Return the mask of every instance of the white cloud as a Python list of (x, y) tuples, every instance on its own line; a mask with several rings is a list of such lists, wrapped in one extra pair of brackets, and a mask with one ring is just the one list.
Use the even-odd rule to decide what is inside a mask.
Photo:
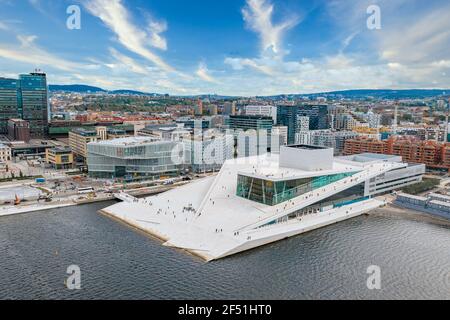
[[(148, 74), (148, 70), (144, 67), (139, 64), (133, 59), (119, 52), (115, 49), (114, 48), (110, 48), (110, 52), (113, 57), (117, 60), (117, 62), (125, 66), (131, 71), (138, 74), (146, 75)], [(113, 69), (116, 66), (112, 65)]]
[(440, 68), (450, 68), (450, 60), (442, 60), (438, 61), (435, 61), (431, 63), (432, 68), (433, 67)]
[(272, 21), (273, 19), (274, 8), (273, 4), (265, 0), (247, 0), (246, 5), (242, 10), (242, 14), (248, 28), (258, 33), (260, 40), (260, 56), (256, 58), (235, 58), (227, 57), (224, 62), (229, 65), (235, 70), (243, 70), (246, 66), (267, 76), (274, 76), (286, 67), (288, 68), (292, 67), (292, 64), (284, 65), (283, 58), (288, 52), (283, 49), (282, 41), (285, 33), (301, 21), (296, 17), (285, 17), (284, 20), (277, 24)]
[(149, 23), (150, 43), (151, 45), (156, 48), (163, 50), (167, 50), (167, 42), (165, 38), (161, 36), (161, 33), (165, 32), (167, 29), (167, 23), (165, 22), (158, 22), (152, 21)]
[(235, 70), (243, 70), (245, 66), (246, 67), (250, 67), (255, 70), (269, 76), (273, 76), (276, 72), (269, 66), (270, 62), (266, 59), (259, 59), (237, 58), (231, 58), (229, 57), (225, 59), (225, 63), (229, 65)]
[(420, 14), (403, 16), (399, 18), (397, 23), (391, 25), (387, 25), (385, 32), (381, 33), (378, 38), (381, 58), (391, 62), (398, 62), (404, 64), (414, 64), (446, 59), (450, 58), (450, 20), (448, 16), (450, 9), (450, 4), (443, 7), (438, 7), (427, 12), (420, 12)]
[(0, 57), (11, 60), (29, 64), (35, 67), (50, 66), (57, 69), (65, 71), (72, 71), (76, 69), (81, 69), (85, 67), (83, 64), (77, 63), (61, 58), (42, 49), (35, 44), (37, 37), (33, 35), (29, 36), (19, 35), (17, 37), (21, 45), (8, 44), (0, 43)]
[(35, 41), (38, 37), (35, 35), (18, 35), (17, 38), (21, 44), (22, 47), (31, 47), (34, 43)]
[[(335, 52), (314, 56), (308, 59), (293, 60), (289, 61), (283, 49), (283, 35), (289, 28), (280, 28), (281, 33), (274, 32), (273, 13), (275, 9), (273, 5), (263, 0), (248, 0), (243, 14), (249, 26), (260, 35), (261, 43), (260, 56), (251, 58), (227, 57), (224, 62), (233, 68), (234, 75), (223, 81), (223, 89), (230, 90), (233, 86), (233, 82), (245, 78), (245, 83), (240, 82), (240, 87), (235, 86), (236, 94), (261, 95), (288, 93), (316, 92), (362, 88), (413, 88), (450, 87), (450, 78), (446, 76), (450, 67), (450, 21), (447, 14), (450, 10), (450, 6), (442, 0), (444, 7), (434, 4), (426, 7), (426, 11), (409, 8), (410, 1), (418, 4), (420, 0), (376, 1), (382, 8), (383, 29), (375, 32), (366, 29), (366, 9), (373, 1), (365, 0), (354, 2), (342, 0), (330, 0), (327, 4), (330, 10), (329, 14), (336, 19), (334, 23), (337, 37), (342, 37), (341, 46), (336, 46)], [(278, 54), (269, 55), (270, 48), (277, 48)], [(358, 43), (349, 50), (351, 44), (357, 38)], [(288, 21), (279, 25), (292, 26)], [(402, 15), (397, 14), (402, 10)]]
[(214, 83), (218, 83), (218, 81), (212, 77), (209, 73), (209, 71), (205, 63), (200, 63), (198, 68), (196, 72), (196, 75), (201, 79), (208, 82)]
[(163, 42), (159, 33), (154, 33), (150, 35), (134, 24), (127, 9), (123, 5), (121, 0), (89, 0), (85, 2), (85, 6), (89, 12), (102, 20), (105, 25), (115, 33), (119, 42), (127, 49), (137, 54), (154, 63), (155, 65), (168, 72), (175, 72), (174, 68), (167, 64), (164, 60), (149, 49), (149, 44), (155, 45), (155, 39), (151, 40), (155, 35), (158, 40), (156, 44), (163, 47)]
[(288, 18), (278, 24), (274, 24), (272, 21), (274, 8), (273, 5), (265, 0), (247, 0), (247, 4), (242, 11), (243, 16), (249, 28), (255, 32), (258, 33), (261, 41), (261, 49), (263, 53), (268, 52), (268, 53), (283, 56), (284, 54), (281, 43), (282, 43), (282, 38), (285, 32), (299, 23), (299, 19), (295, 17)]

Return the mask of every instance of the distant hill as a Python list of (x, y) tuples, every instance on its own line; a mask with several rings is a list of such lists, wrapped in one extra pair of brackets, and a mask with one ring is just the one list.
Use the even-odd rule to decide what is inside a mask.
[[(446, 95), (450, 95), (450, 89), (411, 89), (401, 90), (379, 89), (362, 89), (360, 90), (351, 90), (327, 92), (310, 94), (283, 94), (271, 96), (259, 96), (261, 97), (274, 100), (286, 98), (293, 98), (291, 99), (306, 97), (313, 99), (319, 97), (324, 97), (336, 99), (345, 99), (366, 100), (371, 98), (378, 99), (388, 99), (392, 100), (399, 99), (422, 99)], [(49, 85), (49, 91), (54, 92), (94, 93), (103, 93), (127, 95), (141, 95), (157, 97), (162, 96), (164, 94), (149, 93), (133, 90), (127, 90), (123, 89), (110, 91), (97, 87), (77, 84), (75, 85)], [(203, 94), (205, 95), (184, 96), (186, 97), (203, 99), (208, 98), (212, 100), (231, 99), (235, 99), (239, 97), (217, 95), (213, 94)]]
[(125, 90), (121, 89), (123, 90), (118, 90), (110, 91), (107, 93), (114, 94), (131, 95), (138, 95), (155, 96), (160, 96), (160, 94), (150, 93), (143, 92), (139, 91), (131, 90)]
[(129, 90), (125, 90), (125, 89), (109, 91), (98, 87), (83, 85), (75, 84), (77, 85), (49, 85), (49, 90), (52, 92), (62, 92), (85, 93), (107, 93), (111, 94), (132, 95), (141, 95), (156, 96), (160, 96), (159, 94), (140, 92), (142, 91)]
[(49, 85), (49, 90), (52, 92), (56, 92), (61, 91), (66, 92), (85, 93), (106, 92), (108, 92), (107, 91), (101, 88), (92, 86), (84, 85)]
[(381, 99), (421, 99), (445, 95), (450, 95), (450, 89), (409, 89), (401, 90), (379, 89), (363, 89), (359, 90), (352, 90), (328, 92), (321, 93), (307, 94), (282, 95), (272, 96), (268, 98), (294, 97), (307, 97), (311, 98), (324, 97), (336, 98), (351, 99), (366, 99), (370, 98)]

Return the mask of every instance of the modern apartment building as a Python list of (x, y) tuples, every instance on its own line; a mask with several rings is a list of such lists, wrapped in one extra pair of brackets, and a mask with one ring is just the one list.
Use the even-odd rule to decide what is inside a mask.
[(346, 155), (350, 155), (362, 153), (371, 153), (393, 155), (401, 156), (405, 162), (425, 164), (428, 168), (446, 169), (450, 169), (450, 144), (446, 143), (441, 143), (434, 141), (422, 141), (415, 137), (401, 136), (395, 136), (383, 141), (373, 138), (359, 137), (355, 139), (348, 140), (345, 142), (344, 153)]
[(277, 107), (273, 106), (265, 105), (249, 105), (245, 107), (245, 114), (251, 116), (259, 116), (270, 117), (273, 119), (274, 123), (277, 123)]
[(388, 147), (386, 142), (378, 139), (372, 138), (363, 137), (359, 137), (355, 139), (351, 139), (346, 141), (344, 147), (344, 155), (351, 155), (363, 153), (388, 154)]
[(333, 148), (335, 155), (342, 155), (344, 151), (345, 141), (356, 138), (360, 135), (358, 133), (350, 131), (343, 131), (321, 130), (311, 130), (307, 131), (302, 131), (296, 134), (296, 144), (303, 144), (319, 146), (324, 147)]
[(0, 163), (4, 163), (8, 161), (11, 161), (11, 156), (12, 158), (11, 152), (11, 148), (8, 146), (4, 144), (0, 143)]

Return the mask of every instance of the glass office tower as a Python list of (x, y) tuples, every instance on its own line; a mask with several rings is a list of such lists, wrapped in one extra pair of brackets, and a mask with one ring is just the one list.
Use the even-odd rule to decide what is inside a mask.
[(30, 125), (30, 129), (31, 137), (36, 138), (46, 137), (47, 133), (49, 116), (48, 97), (46, 74), (42, 73), (21, 74), (18, 80), (14, 79), (0, 78), (0, 134), (5, 134), (9, 131), (7, 124), (9, 119), (22, 119), (28, 121)]
[(328, 119), (328, 105), (298, 105), (294, 106), (290, 105), (281, 105), (277, 107), (277, 121), (278, 125), (284, 126), (288, 126), (288, 144), (296, 144), (295, 137), (299, 130), (298, 125), (298, 121), (299, 117), (309, 117), (309, 130), (320, 130), (329, 129), (330, 125)]
[(19, 116), (18, 111), (18, 80), (14, 79), (0, 78), (0, 134), (8, 134), (8, 120), (16, 118)]
[(23, 74), (19, 76), (19, 84), (20, 88), (19, 93), (19, 113), (22, 119), (28, 121), (30, 124), (30, 133), (33, 138), (47, 136), (48, 128), (48, 96), (46, 74), (42, 73), (32, 73), (30, 74)]

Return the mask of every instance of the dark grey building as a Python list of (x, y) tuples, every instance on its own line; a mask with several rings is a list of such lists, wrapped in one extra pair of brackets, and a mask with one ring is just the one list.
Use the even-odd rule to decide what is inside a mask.
[(19, 113), (18, 102), (19, 104), (18, 95), (18, 84), (19, 80), (15, 79), (0, 78), (0, 134), (8, 134), (8, 120), (10, 119), (19, 118)]
[(295, 136), (298, 131), (298, 117), (309, 117), (309, 130), (322, 130), (329, 129), (330, 127), (328, 116), (328, 105), (314, 105), (303, 104), (294, 106), (290, 105), (281, 105), (277, 106), (277, 124), (281, 126), (288, 126), (288, 144), (295, 144)]

